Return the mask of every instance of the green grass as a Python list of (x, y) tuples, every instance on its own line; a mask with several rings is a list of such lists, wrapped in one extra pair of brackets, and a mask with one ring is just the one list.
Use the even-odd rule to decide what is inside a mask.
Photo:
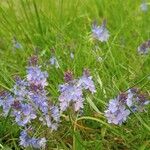
[[(81, 76), (83, 68), (89, 68), (97, 88), (97, 93), (92, 96), (87, 94), (85, 104), (84, 115), (82, 116), (68, 118), (64, 116), (63, 120), (57, 132), (51, 133), (48, 130), (48, 139), (47, 150), (136, 150), (150, 150), (150, 107), (148, 107), (146, 112), (131, 116), (126, 123), (121, 126), (116, 126), (108, 124), (102, 113), (106, 108), (106, 104), (109, 100), (117, 95), (119, 91), (124, 91), (133, 86), (139, 87), (150, 94), (150, 80), (147, 79), (150, 74), (150, 55), (142, 56), (138, 55), (137, 48), (142, 42), (150, 38), (150, 32), (149, 28), (150, 22), (150, 6), (148, 11), (144, 13), (139, 8), (141, 0), (111, 0), (23, 0), (1, 0), (0, 3), (0, 89), (10, 89), (14, 83), (13, 79), (16, 74), (23, 77), (25, 74), (25, 68), (29, 56), (36, 53), (40, 58), (41, 64), (47, 63), (51, 55), (50, 49), (54, 48), (56, 56), (60, 63), (60, 69), (56, 69), (51, 66), (48, 70), (50, 75), (49, 80), (50, 85), (48, 88), (52, 100), (58, 102), (58, 85), (63, 82), (63, 73), (67, 70), (72, 70), (75, 77)], [(18, 138), (20, 130), (17, 125), (13, 124), (11, 119), (0, 116), (0, 148), (4, 150), (11, 149), (20, 150)], [(95, 19), (101, 24), (104, 18), (107, 20), (107, 27), (110, 32), (110, 38), (108, 42), (104, 44), (100, 42), (93, 41), (91, 37), (91, 25)], [(14, 49), (12, 42), (14, 36), (22, 45), (23, 49)], [(70, 60), (70, 52), (74, 52), (75, 56), (74, 60)], [(102, 61), (98, 62), (96, 57), (102, 57)]]

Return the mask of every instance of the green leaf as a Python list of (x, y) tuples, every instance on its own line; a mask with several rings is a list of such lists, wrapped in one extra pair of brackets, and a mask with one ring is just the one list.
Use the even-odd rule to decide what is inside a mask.
[(84, 143), (84, 142), (81, 136), (79, 131), (75, 131), (74, 136), (74, 141), (73, 150), (86, 150), (83, 143)]
[(87, 99), (87, 101), (90, 105), (97, 113), (101, 114), (101, 113), (94, 103), (93, 102), (89, 97), (85, 98)]

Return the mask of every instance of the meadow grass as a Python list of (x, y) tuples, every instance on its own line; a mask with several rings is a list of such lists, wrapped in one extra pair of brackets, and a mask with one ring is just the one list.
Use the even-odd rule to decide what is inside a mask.
[[(66, 70), (72, 70), (75, 77), (81, 76), (83, 68), (89, 68), (95, 84), (97, 92), (92, 97), (89, 93), (85, 95), (86, 99), (84, 106), (84, 116), (68, 117), (70, 113), (63, 115), (64, 119), (60, 124), (58, 131), (52, 133), (48, 131), (48, 137), (47, 150), (52, 150), (56, 149), (61, 150), (124, 150), (150, 150), (150, 107), (147, 108), (147, 112), (140, 113), (132, 116), (122, 126), (116, 126), (108, 124), (103, 114), (109, 99), (113, 98), (121, 91), (125, 91), (129, 88), (135, 86), (140, 88), (150, 94), (150, 64), (150, 55), (146, 55), (142, 56), (137, 53), (137, 48), (141, 43), (150, 38), (150, 9), (146, 12), (142, 12), (139, 8), (141, 0), (128, 0), (124, 1), (120, 0), (44, 0), (1, 0), (0, 3), (0, 89), (5, 89), (10, 90), (14, 83), (13, 77), (16, 75), (25, 76), (25, 69), (28, 57), (35, 53), (39, 56), (41, 64), (47, 63), (52, 54), (50, 49), (55, 49), (55, 55), (59, 62), (60, 68), (58, 69), (51, 66), (47, 70), (50, 75), (48, 79), (50, 84), (48, 88), (52, 100), (58, 102), (58, 85), (63, 82), (63, 75)], [(0, 115), (0, 149), (7, 150), (11, 149), (20, 150), (19, 140), (18, 140), (20, 129), (9, 117), (5, 118)], [(110, 33), (110, 38), (107, 43), (102, 43), (92, 39), (91, 34), (91, 29), (92, 23), (96, 20), (100, 25), (104, 19), (107, 19), (107, 27)], [(20, 44), (21, 42), (22, 48), (16, 50), (13, 46), (12, 41), (14, 36)], [(72, 51), (74, 54), (74, 59), (69, 58)], [(102, 61), (96, 61), (99, 56)], [(35, 134), (39, 135), (38, 130)]]

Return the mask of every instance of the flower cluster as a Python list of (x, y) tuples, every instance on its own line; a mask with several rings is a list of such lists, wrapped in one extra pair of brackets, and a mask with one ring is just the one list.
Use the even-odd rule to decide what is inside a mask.
[(105, 115), (108, 121), (108, 123), (117, 124), (121, 125), (122, 123), (126, 121), (128, 117), (131, 113), (131, 112), (136, 111), (143, 111), (145, 105), (149, 104), (150, 100), (149, 102), (145, 95), (146, 94), (141, 93), (138, 89), (134, 88), (130, 89), (126, 92), (119, 95), (114, 99), (110, 100), (108, 106), (107, 110), (105, 110)]
[(150, 40), (147, 41), (141, 44), (138, 48), (138, 50), (139, 54), (143, 55), (144, 54), (148, 54), (150, 50)]
[(30, 137), (27, 132), (26, 130), (25, 130), (21, 132), (20, 135), (20, 145), (25, 147), (40, 148), (45, 148), (46, 140), (45, 138), (38, 138)]
[(22, 131), (20, 134), (20, 145), (26, 147), (40, 148), (38, 147), (44, 148), (46, 143), (46, 139), (44, 138), (38, 138), (30, 137), (28, 133), (27, 134), (27, 130), (29, 132), (31, 131), (29, 129)]
[(75, 111), (78, 111), (83, 108), (83, 100), (84, 102), (83, 94), (83, 90), (89, 90), (92, 94), (96, 92), (94, 83), (92, 79), (92, 76), (90, 76), (88, 70), (84, 70), (83, 75), (83, 76), (78, 79), (73, 79), (73, 77), (72, 72), (69, 71), (65, 73), (65, 78), (64, 76), (65, 84), (60, 85), (59, 90), (61, 94), (60, 93), (59, 99), (60, 105), (60, 109), (62, 112), (64, 111), (72, 104)]
[(122, 124), (125, 120), (126, 121), (127, 118), (130, 113), (129, 109), (126, 109), (125, 105), (121, 102), (120, 102), (118, 98), (110, 100), (108, 107), (108, 108), (105, 112), (105, 116), (107, 117), (108, 121), (108, 123), (118, 124)]
[(100, 40), (98, 41), (104, 42), (108, 41), (110, 34), (109, 36), (109, 32), (106, 28), (106, 21), (103, 21), (102, 25), (101, 26), (97, 26), (95, 23), (92, 28), (92, 33), (94, 38)]
[(148, 104), (149, 104), (150, 101), (148, 99), (145, 93), (140, 92), (139, 89), (135, 88), (131, 88), (133, 89), (129, 89), (127, 92), (127, 97), (126, 102), (125, 100), (127, 106), (133, 111), (137, 111), (141, 112), (144, 111), (144, 106)]
[(84, 70), (83, 75), (78, 79), (73, 79), (73, 75), (72, 72), (66, 72), (64, 77), (65, 83), (59, 86), (59, 90), (61, 93), (59, 99), (60, 105), (58, 106), (53, 104), (49, 99), (47, 95), (48, 91), (46, 90), (48, 74), (46, 71), (41, 71), (41, 66), (37, 65), (38, 61), (38, 56), (32, 56), (29, 60), (29, 64), (26, 70), (26, 76), (23, 80), (19, 77), (16, 77), (15, 80), (16, 81), (13, 87), (10, 92), (1, 91), (0, 96), (0, 105), (3, 109), (3, 116), (8, 116), (9, 115), (14, 118), (15, 122), (20, 126), (21, 126), (22, 130), (20, 134), (20, 145), (24, 147), (40, 148), (45, 147), (46, 141), (45, 137), (39, 138), (41, 137), (35, 137), (32, 130), (36, 128), (39, 121), (43, 126), (44, 126), (51, 130), (57, 130), (58, 126), (60, 122), (60, 111), (62, 112), (66, 110), (71, 104), (74, 106), (74, 111), (78, 111), (83, 108), (83, 100), (84, 102), (83, 93), (84, 90), (89, 90), (92, 94), (96, 92), (94, 83), (90, 74), (88, 70)]
[(40, 144), (41, 146), (43, 142), (45, 142), (44, 138), (37, 138), (39, 139), (33, 138), (35, 137), (29, 138), (29, 137), (25, 131), (25, 129), (29, 126), (34, 126), (32, 123), (34, 120), (39, 121), (52, 130), (56, 130), (60, 121), (60, 114), (58, 106), (56, 106), (50, 102), (48, 96), (47, 98), (47, 93), (48, 93), (45, 88), (48, 84), (47, 82), (48, 74), (47, 72), (42, 72), (41, 67), (37, 65), (37, 58), (38, 57), (32, 56), (29, 62), (30, 66), (27, 67), (27, 73), (26, 78), (22, 80), (18, 77), (16, 78), (16, 82), (11, 91), (11, 93), (5, 92), (1, 92), (0, 97), (0, 106), (2, 106), (4, 116), (10, 115), (15, 118), (16, 123), (24, 129), (21, 133), (20, 140), (20, 145), (24, 146), (25, 147), (30, 146), (36, 148), (40, 148)]

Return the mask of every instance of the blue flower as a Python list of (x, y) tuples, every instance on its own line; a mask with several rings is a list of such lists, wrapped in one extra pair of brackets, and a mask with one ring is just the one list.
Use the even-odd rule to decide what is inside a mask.
[(31, 137), (30, 142), (31, 147), (39, 149), (44, 148), (45, 148), (46, 144), (46, 139), (45, 138), (41, 138), (40, 140), (40, 138), (36, 139), (37, 138), (32, 138)]
[(91, 77), (88, 71), (88, 70), (84, 70), (83, 75), (80, 79), (79, 77), (78, 86), (80, 86), (84, 89), (89, 90), (92, 94), (96, 92), (95, 86), (93, 80), (92, 79), (92, 75)]
[[(70, 106), (71, 102), (76, 103), (76, 102), (79, 103), (78, 101), (83, 99), (82, 96), (83, 96), (82, 89), (80, 86), (77, 86), (75, 81), (71, 81), (73, 82), (63, 84), (62, 86), (61, 84), (59, 90), (61, 93), (60, 97), (59, 95), (60, 109), (62, 111), (64, 111)], [(84, 106), (83, 105), (82, 103), (81, 107), (76, 107), (75, 110), (77, 111)]]
[(94, 93), (96, 92), (95, 88), (94, 83), (91, 76), (89, 76), (89, 74), (88, 70), (84, 70), (83, 75), (81, 78), (77, 79), (73, 79), (73, 76), (72, 72), (68, 71), (65, 73), (64, 78), (64, 79), (66, 83), (59, 86), (59, 90), (61, 94), (60, 93), (59, 99), (60, 105), (60, 109), (62, 112), (65, 111), (68, 107), (73, 106), (74, 110), (77, 111), (81, 110), (83, 107), (84, 98), (83, 97), (83, 90), (88, 90)]
[(137, 112), (135, 111), (140, 111), (140, 112), (144, 110), (144, 106), (149, 104), (150, 102), (145, 96), (145, 94), (141, 93), (138, 89), (134, 88), (132, 88), (125, 92), (120, 94), (114, 99), (110, 100), (108, 106), (107, 110), (105, 110), (105, 115), (108, 121), (108, 123), (118, 124), (120, 125), (127, 120), (128, 116), (130, 115), (132, 111)]
[(28, 95), (29, 100), (33, 103), (36, 107), (37, 108), (43, 112), (41, 113), (47, 114), (48, 112), (49, 107), (48, 109), (49, 105), (48, 104), (48, 99), (46, 95), (46, 92), (43, 88), (41, 91), (35, 92), (30, 91)]
[(57, 106), (53, 105), (54, 106), (51, 106), (50, 110), (51, 112), (51, 116), (55, 122), (60, 122), (60, 115), (59, 108)]
[[(29, 124), (32, 128), (32, 124), (34, 126), (33, 122), (36, 118), (36, 121), (42, 121), (43, 125), (45, 125), (51, 129), (52, 130), (57, 130), (60, 120), (60, 112), (58, 106), (54, 105), (49, 99), (47, 96), (48, 91), (44, 88), (49, 84), (47, 83), (48, 73), (45, 71), (44, 73), (41, 69), (37, 64), (37, 57), (35, 56), (30, 59), (29, 63), (30, 65), (27, 69), (27, 74), (25, 79), (21, 80), (20, 78), (16, 78), (16, 82), (13, 87), (11, 91), (13, 93), (4, 92), (0, 92), (0, 105), (3, 109), (3, 113), (6, 117), (10, 111), (11, 116), (15, 118), (15, 122), (20, 126), (24, 127), (25, 128), (29, 126)], [(32, 138), (28, 135), (26, 131), (24, 130), (25, 131), (21, 132), (20, 139), (20, 145), (27, 147), (40, 148), (44, 146), (46, 141), (45, 138)]]
[(82, 98), (78, 99), (77, 99), (74, 104), (74, 109), (75, 111), (79, 111), (79, 110), (83, 109), (84, 106), (83, 105), (84, 99)]
[(60, 115), (59, 108), (58, 107), (53, 105), (54, 106), (49, 106), (49, 113), (45, 114), (39, 118), (40, 122), (41, 120), (44, 126), (45, 125), (50, 128), (52, 129), (50, 130), (57, 130), (58, 126), (59, 121), (60, 123)]
[(40, 149), (41, 148), (45, 148), (46, 143), (46, 139), (44, 138), (36, 138), (32, 137), (32, 139), (28, 134), (26, 130), (23, 130), (20, 134), (20, 145), (24, 147), (30, 147)]
[(95, 23), (92, 27), (92, 33), (94, 38), (100, 40), (98, 41), (104, 42), (108, 41), (110, 34), (109, 36), (109, 32), (106, 28), (106, 24), (104, 20), (103, 23), (101, 26), (97, 26)]
[(24, 80), (19, 79), (21, 78), (17, 78), (15, 84), (12, 89), (13, 90), (11, 90), (15, 97), (16, 98), (18, 99), (16, 100), (23, 101), (25, 98), (27, 94), (28, 96), (28, 89), (27, 89), (29, 84), (27, 84), (29, 83)]
[(148, 9), (148, 4), (145, 2), (144, 2), (140, 5), (140, 9), (144, 12), (146, 12)]
[[(11, 94), (7, 92), (3, 92), (2, 94), (1, 92), (0, 99), (0, 105), (3, 109), (3, 115), (6, 116), (8, 115), (12, 105), (14, 102), (14, 98)], [(12, 116), (12, 113), (11, 114)]]
[(127, 97), (126, 101), (125, 101), (128, 107), (132, 109), (130, 110), (136, 111), (140, 111), (141, 113), (144, 109), (144, 106), (149, 104), (150, 102), (145, 95), (146, 94), (140, 93), (140, 92), (137, 88), (135, 92), (133, 89), (129, 89), (127, 92)]
[(149, 53), (150, 51), (150, 40), (147, 41), (141, 44), (138, 48), (138, 53), (142, 55), (145, 55)]
[(29, 138), (29, 137), (26, 131), (22, 131), (20, 134), (20, 145), (24, 147), (28, 147), (30, 144), (30, 142), (28, 141), (30, 141)]
[(108, 121), (108, 123), (116, 124), (117, 126), (117, 124), (121, 125), (122, 123), (126, 121), (130, 113), (130, 110), (129, 109), (125, 109), (127, 108), (122, 104), (124, 103), (121, 103), (117, 98), (115, 99), (110, 100), (109, 105), (108, 103), (108, 108), (105, 112), (105, 115)]
[(41, 86), (43, 88), (48, 85), (47, 80), (48, 74), (45, 70), (45, 72), (42, 72), (39, 66), (31, 66), (27, 68), (27, 80), (32, 86), (32, 84), (38, 87)]
[(50, 59), (50, 63), (51, 65), (57, 67), (55, 68), (59, 68), (60, 67), (57, 59), (55, 56), (52, 56)]
[(15, 109), (14, 108), (13, 113), (15, 117), (15, 120), (18, 124), (20, 126), (24, 126), (32, 122), (30, 121), (33, 120), (37, 117), (36, 113), (34, 109), (31, 105), (27, 104), (21, 104), (21, 105), (20, 109)]

